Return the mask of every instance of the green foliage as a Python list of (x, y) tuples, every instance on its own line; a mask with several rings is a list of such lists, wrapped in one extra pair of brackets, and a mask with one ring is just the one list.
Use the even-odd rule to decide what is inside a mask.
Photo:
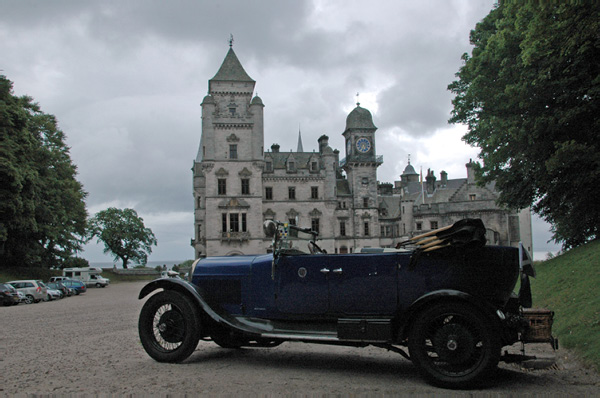
[(130, 260), (137, 261), (143, 266), (147, 263), (148, 254), (152, 253), (152, 245), (157, 245), (157, 241), (151, 229), (145, 227), (142, 219), (134, 209), (125, 209), (109, 208), (99, 212), (90, 220), (89, 239), (97, 238), (98, 242), (104, 242), (104, 253), (112, 253), (115, 260), (121, 259), (125, 270)]
[(179, 269), (184, 268), (190, 268), (195, 260), (187, 260), (179, 264)]
[(552, 259), (536, 265), (537, 276), (532, 281), (533, 302), (536, 307), (547, 307), (555, 312), (553, 332), (559, 339), (562, 346), (576, 350), (586, 362), (600, 369), (600, 297), (597, 292), (600, 284), (600, 239), (571, 250)]
[(65, 136), (58, 126), (55, 116), (43, 113), (30, 97), (15, 97), (12, 92), (12, 82), (0, 75), (0, 264), (4, 267), (16, 267), (33, 266), (54, 267), (80, 249), (85, 232), (87, 215), (84, 201), (87, 194), (76, 178), (76, 167), (71, 161), (68, 147), (65, 143)]
[(83, 258), (77, 257), (69, 257), (71, 258), (66, 259), (61, 266), (61, 268), (81, 268), (90, 267), (89, 261)]
[(472, 54), (463, 56), (465, 63), (456, 75), (458, 79), (447, 87), (455, 94), (451, 123), (466, 123), (469, 132), (462, 138), (468, 143), (481, 149), (479, 156), (484, 162), (477, 171), (482, 183), (495, 181), (501, 193), (500, 202), (515, 209), (530, 206), (553, 226), (553, 239), (569, 249), (600, 236), (600, 207), (596, 204), (600, 193), (600, 53), (600, 9), (594, 4), (573, 4), (525, 2), (503, 2), (471, 31)]

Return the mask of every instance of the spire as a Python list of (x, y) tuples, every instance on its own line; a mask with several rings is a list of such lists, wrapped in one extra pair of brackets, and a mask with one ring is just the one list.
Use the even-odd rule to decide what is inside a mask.
[(301, 136), (300, 125), (299, 127), (298, 141), (297, 148), (297, 152), (304, 152), (303, 147)]
[(209, 80), (209, 93), (210, 91), (210, 83), (214, 81), (225, 81), (246, 82), (250, 82), (254, 83), (255, 81), (247, 74), (236, 55), (231, 45), (227, 54), (220, 68), (216, 74), (213, 78)]

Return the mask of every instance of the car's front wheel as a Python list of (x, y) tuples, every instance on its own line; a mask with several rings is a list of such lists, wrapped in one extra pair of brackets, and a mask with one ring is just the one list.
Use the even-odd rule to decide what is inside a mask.
[(499, 360), (501, 344), (499, 338), (488, 320), (475, 308), (463, 303), (444, 303), (430, 307), (417, 316), (410, 330), (408, 345), (411, 358), (423, 376), (433, 384), (448, 388), (466, 388), (474, 386), (480, 382), (496, 368)]
[(190, 300), (178, 292), (168, 290), (153, 295), (144, 305), (141, 311), (138, 326), (140, 338), (143, 346), (147, 353), (158, 362), (181, 362), (190, 356), (197, 346), (200, 338), (200, 326), (198, 309)]
[(34, 303), (35, 300), (33, 296), (31, 295), (26, 295), (25, 299), (25, 303), (27, 304), (31, 304)]

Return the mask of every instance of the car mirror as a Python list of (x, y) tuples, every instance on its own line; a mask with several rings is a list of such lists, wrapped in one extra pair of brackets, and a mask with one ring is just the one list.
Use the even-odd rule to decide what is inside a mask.
[(268, 220), (264, 222), (263, 227), (264, 232), (267, 237), (274, 237), (277, 231), (277, 226), (275, 222), (271, 220)]

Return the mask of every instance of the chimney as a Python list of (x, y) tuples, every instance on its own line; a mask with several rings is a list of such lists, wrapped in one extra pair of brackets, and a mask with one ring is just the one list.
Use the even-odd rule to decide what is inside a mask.
[(470, 184), (475, 184), (475, 169), (474, 171), (475, 164), (472, 160), (471, 158), (469, 162), (469, 163), (466, 164), (467, 172), (467, 183)]
[(448, 176), (447, 172), (443, 171), (441, 173), (441, 183), (442, 187), (446, 187), (447, 186)]
[(435, 190), (435, 186), (436, 178), (433, 171), (434, 170), (428, 169), (426, 180), (427, 193), (432, 195)]
[(272, 152), (274, 153), (278, 153), (280, 148), (281, 147), (277, 144), (273, 144), (271, 147)]

